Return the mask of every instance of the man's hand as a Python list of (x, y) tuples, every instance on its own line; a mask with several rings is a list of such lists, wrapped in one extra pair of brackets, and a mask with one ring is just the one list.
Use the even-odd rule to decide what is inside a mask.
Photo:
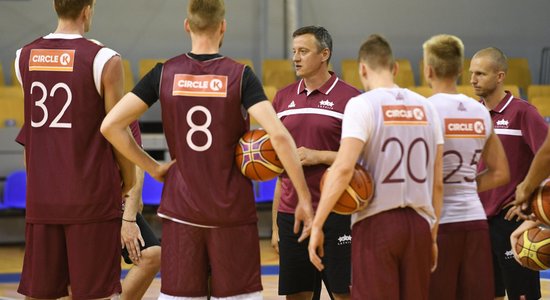
[(309, 242), (308, 248), (309, 256), (311, 263), (320, 271), (324, 270), (324, 266), (322, 262), (322, 258), (324, 255), (324, 234), (322, 228), (314, 227), (311, 232), (311, 236)]
[(432, 244), (432, 251), (431, 260), (432, 258), (431, 265), (431, 272), (433, 272), (436, 270), (438, 263), (438, 247), (437, 242), (434, 241)]
[(303, 166), (307, 166), (316, 165), (320, 163), (317, 155), (317, 151), (304, 147), (300, 147), (296, 149), (300, 160), (300, 162)]
[(145, 243), (142, 236), (139, 228), (136, 222), (128, 222), (123, 220), (121, 228), (121, 240), (122, 248), (126, 248), (129, 254), (129, 256), (133, 263), (137, 265), (141, 256), (140, 245), (144, 247)]
[(158, 165), (154, 172), (150, 173), (151, 177), (152, 177), (158, 181), (163, 182), (164, 182), (164, 179), (167, 173), (172, 166), (172, 165), (176, 163), (176, 160), (172, 160), (171, 162), (167, 163), (163, 163)]
[(313, 211), (312, 206), (310, 201), (305, 201), (308, 203), (304, 203), (304, 201), (299, 201), (295, 211), (294, 233), (297, 234), (299, 233), (301, 223), (303, 223), (302, 231), (301, 235), (298, 240), (298, 242), (304, 241), (310, 234), (312, 224), (313, 220)]
[(279, 239), (278, 228), (273, 228), (272, 231), (271, 244), (274, 249), (277, 253), (278, 255), (279, 251)]

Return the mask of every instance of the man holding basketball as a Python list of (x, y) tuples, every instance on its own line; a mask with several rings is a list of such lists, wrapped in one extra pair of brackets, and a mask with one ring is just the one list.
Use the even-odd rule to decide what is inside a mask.
[[(196, 297), (205, 298), (209, 292), (209, 274), (211, 274), (210, 291), (212, 298), (261, 299), (261, 287), (259, 244), (256, 209), (251, 181), (243, 176), (234, 161), (235, 149), (239, 139), (249, 129), (249, 119), (245, 109), (255, 118), (268, 133), (278, 156), (297, 189), (299, 196), (295, 232), (304, 221), (304, 237), (309, 233), (312, 216), (311, 200), (292, 138), (278, 119), (258, 80), (250, 68), (219, 54), (226, 28), (224, 0), (192, 0), (188, 2), (187, 16), (184, 25), (191, 38), (191, 51), (173, 58), (162, 64), (157, 64), (138, 84), (131, 93), (127, 94), (105, 119), (101, 129), (109, 141), (127, 157), (155, 178), (165, 181), (161, 203), (158, 213), (163, 220), (163, 230), (161, 267), (162, 281), (160, 299), (182, 299)], [(145, 153), (131, 138), (125, 127), (140, 116), (159, 99), (161, 103), (163, 125), (168, 146), (173, 162), (161, 165)]]
[[(333, 72), (329, 71), (329, 63), (332, 53), (332, 38), (325, 28), (318, 26), (307, 26), (296, 30), (293, 34), (293, 61), (300, 80), (278, 91), (273, 102), (277, 115), (293, 137), (298, 147), (298, 151), (312, 198), (313, 208), (317, 206), (320, 194), (320, 180), (324, 172), (333, 162), (340, 143), (342, 119), (345, 106), (349, 99), (359, 94), (358, 90), (339, 79)], [(327, 253), (325, 260), (327, 267), (323, 272), (318, 272), (308, 259), (307, 242), (299, 242), (297, 233), (293, 233), (294, 213), (299, 198), (288, 175), (284, 174), (279, 177), (276, 189), (273, 208), (273, 233), (272, 242), (280, 254), (279, 295), (286, 295), (288, 299), (311, 299), (313, 292), (320, 292), (322, 278), (330, 293), (336, 299), (349, 299), (349, 288), (351, 272), (351, 241), (350, 216), (331, 214), (324, 228), (327, 235), (325, 242)]]
[(395, 86), (393, 79), (397, 71), (389, 43), (380, 35), (371, 35), (359, 50), (359, 69), (361, 81), (367, 92), (350, 100), (346, 107), (343, 120), (341, 145), (336, 158), (327, 177), (315, 217), (309, 244), (310, 261), (320, 270), (325, 267), (321, 259), (325, 254), (323, 247), (324, 238), (323, 225), (332, 208), (350, 181), (357, 160), (372, 174), (375, 184), (375, 194), (370, 204), (363, 210), (352, 214), (352, 274), (351, 299), (428, 299), (430, 270), (435, 269), (437, 260), (437, 228), (442, 198), (442, 157), (443, 139), (438, 115), (433, 105), (420, 95)]
[[(528, 299), (539, 299), (541, 295), (539, 273), (522, 267), (514, 259), (510, 241), (510, 236), (520, 224), (519, 219), (513, 220), (518, 213), (519, 209), (513, 206), (516, 186), (524, 179), (534, 156), (542, 144), (548, 130), (543, 118), (532, 105), (507, 91), (503, 87), (507, 69), (507, 58), (500, 49), (490, 47), (479, 51), (473, 56), (470, 66), (471, 82), (476, 94), (482, 98), (482, 103), (489, 109), (495, 131), (504, 147), (508, 161), (511, 178), (509, 183), (494, 189), (479, 194), (488, 219), (493, 255), (493, 264), (495, 280), (495, 296), (502, 300), (506, 292), (508, 299), (519, 299), (522, 295)], [(485, 164), (479, 163), (479, 170), (485, 170)]]
[[(505, 152), (499, 139), (493, 131), (491, 118), (486, 108), (477, 101), (457, 92), (456, 82), (462, 71), (464, 47), (462, 42), (458, 37), (450, 35), (435, 35), (423, 44), (424, 58), (424, 74), (426, 81), (435, 93), (428, 100), (432, 101), (438, 112), (445, 138), (443, 161), (443, 178), (444, 188), (443, 205), (437, 239), (439, 251), (437, 269), (432, 273), (430, 281), (430, 299), (463, 299), (492, 300), (494, 296), (494, 288), (492, 266), (491, 243), (485, 213), (477, 192), (482, 192), (504, 184), (509, 180), (508, 166)], [(477, 164), (481, 159), (488, 168), (481, 173), (477, 174)]]
[(109, 298), (121, 292), (120, 276), (121, 230), (120, 211), (122, 195), (126, 194), (135, 183), (135, 166), (115, 152), (99, 131), (104, 116), (121, 98), (123, 91), (123, 77), (121, 58), (116, 52), (83, 37), (91, 26), (95, 4), (95, 0), (55, 0), (53, 4), (58, 17), (58, 25), (55, 32), (37, 39), (17, 52), (15, 70), (24, 92), (25, 106), (25, 122), (16, 140), (25, 147), (27, 177), (26, 220), (26, 247), (22, 273), (18, 292), (28, 297), (46, 299), (60, 298), (68, 295), (69, 284), (74, 299), (90, 299)]

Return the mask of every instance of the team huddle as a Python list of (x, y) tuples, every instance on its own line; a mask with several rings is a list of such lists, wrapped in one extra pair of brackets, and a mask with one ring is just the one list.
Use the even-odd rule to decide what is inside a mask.
[[(329, 70), (333, 38), (322, 26), (305, 26), (293, 32), (292, 58), (298, 80), (277, 92), (272, 104), (266, 97), (261, 83), (251, 68), (219, 53), (226, 29), (224, 0), (189, 0), (184, 27), (191, 40), (191, 50), (155, 66), (124, 96), (121, 56), (113, 50), (83, 37), (91, 25), (96, 0), (53, 0), (59, 23), (56, 31), (21, 48), (16, 55), (15, 71), (24, 91), (25, 121), (16, 141), (24, 146), (27, 176), (26, 247), (19, 292), (30, 299), (54, 299), (69, 296), (75, 299), (141, 299), (160, 267), (162, 299), (262, 299), (259, 239), (252, 183), (235, 163), (235, 146), (247, 131), (252, 116), (267, 133), (285, 171), (277, 179), (273, 202), (273, 246), (279, 254), (279, 293), (289, 299), (318, 299), (323, 283), (332, 299), (504, 299), (540, 299), (540, 274), (523, 266), (514, 247), (523, 232), (540, 224), (525, 212), (532, 192), (549, 175), (550, 149), (547, 126), (535, 107), (504, 89), (507, 68), (506, 55), (494, 46), (477, 51), (468, 70), (463, 70), (464, 45), (458, 37), (445, 34), (433, 36), (423, 44), (423, 75), (434, 93), (429, 99), (393, 83), (398, 70), (389, 42), (382, 35), (370, 35), (358, 50), (359, 76), (365, 92), (361, 92)], [(158, 162), (143, 150), (137, 121), (157, 100), (161, 104), (163, 128), (172, 162)], [(369, 204), (350, 215), (334, 213), (333, 208), (348, 186), (358, 164), (372, 176), (374, 192)], [(165, 184), (158, 215), (162, 220), (162, 247), (140, 212), (143, 171)], [(471, 83), (480, 102), (457, 92), (457, 80), (463, 72), (471, 73)], [(120, 254), (134, 265), (121, 284)]]

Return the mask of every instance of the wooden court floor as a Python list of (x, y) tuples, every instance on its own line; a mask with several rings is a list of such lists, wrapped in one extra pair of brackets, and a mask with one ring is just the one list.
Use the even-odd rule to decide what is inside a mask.
[[(0, 246), (0, 300), (23, 299), (21, 295), (16, 292), (18, 283), (9, 278), (14, 278), (13, 274), (19, 274), (21, 269), (24, 250), (23, 246)], [(263, 296), (265, 300), (283, 299), (283, 297), (277, 295), (277, 289), (278, 275), (262, 275), (263, 292)], [(274, 250), (270, 247), (270, 240), (261, 239), (261, 259), (263, 267), (276, 266), (278, 263), (278, 257)], [(143, 299), (151, 300), (157, 298), (160, 292), (160, 279), (156, 278)], [(541, 279), (542, 295), (542, 299), (546, 299), (550, 300), (550, 280)], [(324, 289), (321, 298), (323, 300), (330, 299)], [(122, 268), (127, 269), (128, 265), (122, 263)]]

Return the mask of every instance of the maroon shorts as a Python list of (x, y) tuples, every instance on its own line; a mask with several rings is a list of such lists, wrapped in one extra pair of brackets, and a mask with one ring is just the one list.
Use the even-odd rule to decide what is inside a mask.
[(259, 241), (257, 225), (253, 224), (233, 227), (213, 228), (203, 228), (174, 222), (163, 218), (163, 224), (161, 264), (161, 292), (167, 295), (181, 297), (199, 297), (206, 296), (208, 292), (208, 277), (211, 273), (211, 295), (215, 297), (226, 297), (255, 292), (262, 291), (261, 278)]
[(487, 220), (472, 221), (441, 224), (438, 231), (438, 265), (436, 270), (430, 277), (430, 299), (436, 300), (440, 299), (489, 300), (494, 299), (494, 289), (491, 245)]
[(432, 244), (431, 233), (428, 222), (411, 208), (399, 208), (377, 214), (367, 218), (355, 224), (352, 229), (352, 278), (351, 295), (352, 299), (404, 299), (419, 300), (428, 298)]
[(71, 285), (72, 299), (91, 299), (106, 298), (121, 292), (120, 275), (121, 271), (120, 266), (121, 245), (120, 240), (120, 219), (97, 223), (61, 225), (41, 224), (26, 224), (26, 244), (22, 274), (18, 292), (22, 294), (33, 298), (50, 299), (63, 297), (68, 295), (68, 286)]

